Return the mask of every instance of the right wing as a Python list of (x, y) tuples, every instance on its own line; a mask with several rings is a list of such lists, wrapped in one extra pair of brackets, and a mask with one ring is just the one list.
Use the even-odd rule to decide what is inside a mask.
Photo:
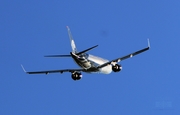
[(128, 58), (130, 58), (145, 51), (149, 50), (150, 46), (150, 43), (148, 38), (148, 47), (145, 48), (135, 52), (122, 57), (112, 60), (103, 64), (97, 67), (100, 68), (105, 67), (106, 66), (115, 62), (115, 63), (119, 62)]
[(57, 70), (53, 70), (39, 71), (35, 71), (27, 72), (21, 64), (21, 66), (22, 68), (25, 73), (30, 74), (43, 74), (56, 73), (70, 72), (72, 73), (76, 71), (86, 71), (83, 69), (69, 69)]

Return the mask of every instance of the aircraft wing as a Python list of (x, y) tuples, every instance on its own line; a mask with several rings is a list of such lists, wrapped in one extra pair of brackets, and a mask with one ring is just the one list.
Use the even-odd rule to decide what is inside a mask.
[(71, 72), (71, 73), (75, 71), (86, 71), (83, 69), (67, 69), (57, 70), (53, 70), (39, 71), (35, 71), (27, 72), (21, 64), (23, 70), (24, 70), (25, 73), (30, 74), (43, 74), (56, 73), (70, 72)]
[(148, 40), (148, 47), (145, 48), (135, 52), (122, 57), (112, 60), (103, 64), (97, 67), (100, 68), (101, 68), (113, 63), (116, 63), (121, 61), (132, 57), (136, 55), (146, 51), (149, 50), (150, 46), (149, 39)]

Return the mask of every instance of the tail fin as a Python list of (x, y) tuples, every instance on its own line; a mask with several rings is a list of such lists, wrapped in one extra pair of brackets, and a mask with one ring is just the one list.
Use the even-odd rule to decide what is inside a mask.
[(72, 49), (72, 52), (77, 53), (78, 53), (76, 46), (74, 41), (69, 27), (67, 26), (66, 25), (68, 32), (68, 34), (69, 36)]

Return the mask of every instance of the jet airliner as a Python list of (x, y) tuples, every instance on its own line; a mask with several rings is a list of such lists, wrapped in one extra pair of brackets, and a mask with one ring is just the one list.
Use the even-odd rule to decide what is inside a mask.
[(148, 38), (148, 47), (144, 48), (133, 53), (128, 54), (128, 55), (117, 58), (110, 61), (106, 59), (104, 59), (100, 57), (92, 55), (87, 53), (87, 51), (92, 50), (92, 49), (97, 47), (99, 45), (96, 45), (92, 47), (85, 50), (79, 52), (77, 49), (74, 41), (69, 27), (67, 26), (68, 33), (70, 40), (72, 51), (67, 55), (47, 55), (44, 57), (71, 57), (80, 68), (76, 69), (67, 69), (53, 70), (39, 71), (35, 71), (27, 72), (21, 64), (21, 66), (25, 73), (30, 74), (44, 74), (55, 73), (59, 73), (70, 72), (73, 80), (80, 80), (82, 77), (82, 72), (91, 73), (96, 73), (109, 74), (113, 71), (114, 72), (118, 72), (122, 70), (122, 66), (119, 64), (117, 63), (119, 62), (126, 59), (130, 58), (136, 55), (146, 51), (150, 49), (150, 43)]

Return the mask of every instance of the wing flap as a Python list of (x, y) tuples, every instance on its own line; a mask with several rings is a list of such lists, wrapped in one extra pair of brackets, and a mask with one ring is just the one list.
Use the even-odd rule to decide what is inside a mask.
[(123, 57), (117, 59), (120, 59), (120, 61), (124, 60), (128, 58), (130, 58), (145, 51), (149, 50), (149, 47), (145, 48), (136, 52), (130, 54)]

